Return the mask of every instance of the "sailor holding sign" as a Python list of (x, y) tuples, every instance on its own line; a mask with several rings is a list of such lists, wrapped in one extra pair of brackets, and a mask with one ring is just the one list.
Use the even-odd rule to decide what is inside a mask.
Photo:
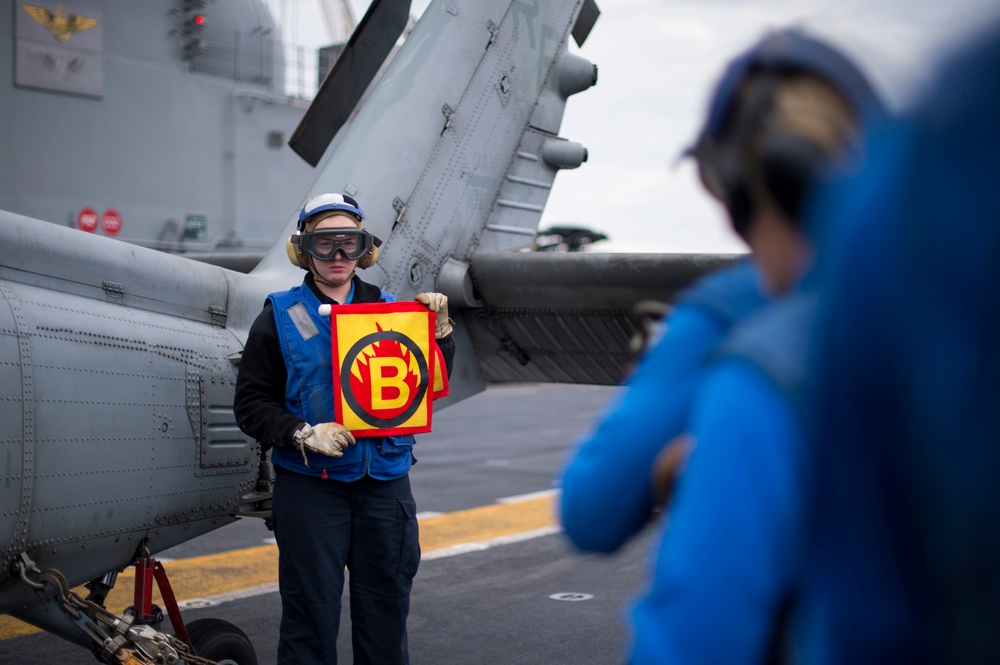
[(308, 272), (303, 283), (289, 290), (271, 294), (250, 331), (240, 365), (234, 408), (240, 428), (270, 450), (276, 473), (272, 517), (279, 551), (279, 580), (283, 607), (277, 660), (282, 663), (335, 663), (345, 568), (349, 569), (354, 663), (408, 663), (406, 627), (410, 591), (420, 558), (415, 503), (407, 476), (413, 460), (414, 433), (430, 429), (430, 400), (445, 393), (455, 350), (445, 296), (435, 293), (418, 294), (417, 302), (397, 303), (393, 295), (361, 280), (355, 273), (376, 263), (380, 241), (361, 227), (365, 216), (356, 199), (332, 192), (309, 200), (301, 211), (297, 231), (288, 241), (288, 258)]

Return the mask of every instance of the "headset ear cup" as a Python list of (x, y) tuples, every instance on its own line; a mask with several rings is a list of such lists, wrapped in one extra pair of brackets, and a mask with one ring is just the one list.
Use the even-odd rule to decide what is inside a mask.
[(358, 259), (357, 267), (360, 269), (365, 269), (370, 267), (376, 263), (380, 252), (380, 248), (373, 245), (368, 251)]
[(759, 173), (767, 194), (787, 217), (792, 220), (798, 220), (803, 211), (802, 207), (810, 187), (822, 177), (828, 166), (829, 158), (818, 144), (801, 136), (777, 134), (768, 137), (760, 144), (758, 155)]
[(288, 257), (292, 264), (303, 269), (307, 270), (309, 269), (308, 260), (304, 253), (299, 252), (296, 245), (292, 244), (291, 235), (286, 241), (286, 252)]
[(742, 147), (729, 145), (705, 144), (699, 150), (697, 154), (699, 173), (702, 182), (706, 189), (726, 207), (734, 230), (745, 239), (753, 206), (743, 179), (743, 170), (741, 166), (741, 156), (738, 151)]

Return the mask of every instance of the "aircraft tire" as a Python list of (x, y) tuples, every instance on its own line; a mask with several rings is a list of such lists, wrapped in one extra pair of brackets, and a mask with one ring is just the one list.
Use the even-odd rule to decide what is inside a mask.
[(187, 625), (188, 634), (197, 656), (214, 661), (221, 665), (257, 665), (256, 653), (249, 638), (241, 629), (227, 621), (216, 618), (207, 618), (193, 621)]

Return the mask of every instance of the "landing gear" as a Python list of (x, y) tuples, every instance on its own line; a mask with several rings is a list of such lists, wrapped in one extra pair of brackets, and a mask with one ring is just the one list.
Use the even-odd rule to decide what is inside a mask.
[[(127, 665), (159, 665), (183, 663), (187, 665), (257, 665), (257, 658), (251, 642), (244, 632), (229, 622), (215, 618), (197, 619), (186, 626), (181, 618), (179, 608), (161, 564), (143, 551), (137, 557), (135, 563), (137, 570), (134, 605), (121, 614), (114, 614), (92, 598), (103, 600), (115, 581), (109, 577), (91, 583), (91, 598), (86, 599), (74, 592), (64, 576), (56, 569), (41, 570), (24, 552), (14, 566), (22, 581), (44, 598), (51, 598), (91, 641), (94, 654), (100, 662)], [(163, 613), (151, 602), (154, 578), (158, 585), (176, 634), (172, 636), (159, 631)]]
[(251, 642), (245, 633), (233, 624), (218, 618), (197, 619), (187, 624), (187, 633), (198, 656), (222, 665), (257, 665), (257, 658)]
[(188, 658), (187, 663), (201, 663), (202, 659), (224, 665), (257, 665), (257, 658), (250, 639), (243, 631), (229, 622), (216, 618), (199, 619), (186, 624), (182, 619), (178, 605), (162, 564), (143, 552), (136, 559), (136, 574), (135, 608), (141, 608), (136, 615), (147, 620), (156, 606), (151, 605), (153, 579), (157, 582), (178, 640), (193, 648), (196, 659)]

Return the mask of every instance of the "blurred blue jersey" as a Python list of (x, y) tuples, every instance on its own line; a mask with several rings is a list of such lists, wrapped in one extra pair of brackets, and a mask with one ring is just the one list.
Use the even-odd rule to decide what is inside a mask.
[(696, 444), (674, 496), (659, 545), (656, 568), (651, 585), (633, 610), (635, 637), (630, 662), (634, 665), (678, 663), (760, 663), (783, 645), (784, 623), (802, 556), (813, 422), (808, 406), (807, 369), (809, 333), (815, 312), (813, 292), (804, 290), (771, 305), (741, 322), (721, 345), (695, 400), (690, 428)]
[(818, 382), (819, 441), (805, 571), (798, 606), (802, 642), (808, 645), (804, 663), (1000, 663), (1000, 335), (1000, 31), (996, 23), (982, 38), (950, 59), (910, 118), (872, 138), (869, 168), (830, 197), (830, 213), (852, 221), (831, 227), (819, 318), (821, 334), (814, 367)]
[(583, 438), (562, 472), (561, 518), (567, 536), (576, 547), (586, 551), (613, 552), (649, 521), (653, 505), (651, 475), (654, 459), (667, 443), (685, 431), (693, 397), (708, 357), (735, 323), (764, 305), (757, 266), (746, 260), (736, 265), (707, 276), (681, 295), (662, 339), (641, 360), (617, 399), (607, 408), (594, 429)]

